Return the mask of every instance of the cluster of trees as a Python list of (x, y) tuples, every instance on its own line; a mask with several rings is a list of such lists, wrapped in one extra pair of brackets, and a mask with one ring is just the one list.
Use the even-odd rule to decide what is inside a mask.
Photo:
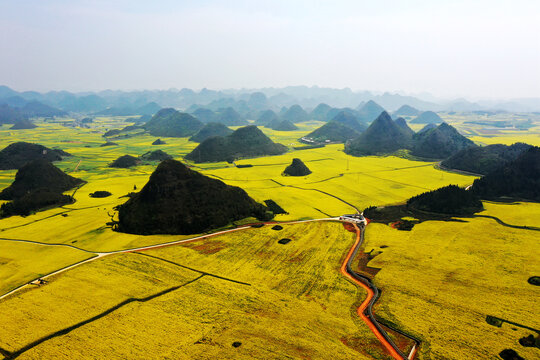
[(415, 196), (407, 200), (407, 207), (412, 210), (417, 210), (452, 215), (471, 215), (483, 209), (483, 206), (477, 194), (471, 191), (468, 191), (456, 185), (450, 185)]
[(208, 138), (201, 143), (184, 158), (198, 163), (203, 162), (234, 161), (235, 159), (261, 156), (268, 155), (277, 155), (287, 152), (287, 147), (281, 144), (275, 143), (269, 138), (259, 129), (255, 126), (251, 125), (237, 129), (229, 135), (225, 136), (216, 136)]
[(463, 149), (442, 162), (441, 165), (448, 168), (460, 170), (485, 175), (510, 162), (518, 158), (524, 151), (529, 149), (531, 145), (520, 143), (516, 143), (510, 146), (499, 144), (490, 145), (482, 147), (474, 146)]
[(66, 195), (48, 190), (48, 189), (41, 188), (30, 192), (21, 197), (15, 198), (13, 201), (2, 204), (0, 211), (1, 217), (7, 217), (15, 215), (28, 216), (34, 212), (44, 208), (61, 206), (66, 204), (70, 204), (75, 201), (72, 196)]
[(68, 156), (72, 156), (70, 154), (60, 149), (51, 149), (39, 144), (36, 144), (24, 142), (16, 142), (9, 145), (0, 151), (0, 170), (18, 169), (20, 168), (29, 162), (38, 159), (45, 159), (49, 161), (59, 161)]
[(249, 217), (255, 217), (263, 221), (270, 220), (274, 214), (265, 206), (256, 202), (241, 188), (228, 185), (219, 180), (207, 177), (190, 169), (179, 161), (167, 160), (160, 163), (151, 176), (148, 182), (139, 193), (133, 194), (127, 202), (118, 207), (119, 219), (116, 230), (129, 233), (142, 234), (190, 234), (199, 233), (228, 225), (234, 221)]
[(28, 215), (34, 212), (47, 207), (56, 206), (74, 202), (74, 200), (71, 196), (63, 195), (63, 192), (83, 183), (83, 180), (68, 175), (45, 159), (37, 159), (25, 165), (19, 169), (12, 184), (0, 192), (0, 199), (5, 200), (11, 200), (11, 202), (5, 203), (0, 207), (1, 217), (5, 217), (13, 215)]
[(540, 201), (540, 147), (531, 147), (527, 150), (522, 152), (516, 159), (501, 166), (481, 178), (474, 181), (472, 188), (472, 192), (485, 199), (492, 199), (502, 197), (510, 197), (526, 199), (536, 201)]
[(297, 158), (294, 158), (291, 164), (284, 169), (283, 175), (290, 176), (305, 176), (311, 174), (311, 170), (303, 163), (301, 159)]

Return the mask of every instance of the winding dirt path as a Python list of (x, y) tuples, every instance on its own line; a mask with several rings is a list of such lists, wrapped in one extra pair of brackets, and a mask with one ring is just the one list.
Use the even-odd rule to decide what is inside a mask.
[(415, 357), (420, 341), (400, 331), (390, 328), (397, 331), (415, 342), (415, 343), (408, 356), (404, 354), (393, 341), (375, 318), (373, 314), (372, 308), (380, 295), (378, 288), (372, 283), (370, 279), (358, 274), (352, 270), (351, 264), (363, 242), (365, 225), (351, 224), (354, 226), (356, 234), (356, 241), (350, 249), (340, 269), (341, 273), (350, 280), (366, 290), (368, 294), (366, 298), (357, 309), (357, 314), (368, 326), (384, 347), (395, 360), (411, 360)]

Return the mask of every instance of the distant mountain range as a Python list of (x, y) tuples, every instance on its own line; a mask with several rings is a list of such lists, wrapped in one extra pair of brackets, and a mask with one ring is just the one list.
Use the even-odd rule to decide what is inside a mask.
[[(0, 103), (20, 108), (31, 102), (37, 102), (61, 111), (92, 114), (99, 113), (110, 115), (121, 114), (131, 114), (142, 110), (151, 116), (159, 107), (172, 107), (190, 112), (202, 107), (215, 111), (231, 107), (242, 116), (253, 119), (262, 111), (269, 109), (277, 112), (283, 107), (289, 108), (296, 104), (308, 113), (322, 103), (335, 108), (349, 108), (356, 109), (372, 100), (388, 111), (395, 111), (404, 105), (423, 111), (453, 111), (460, 112), (485, 111), (540, 112), (540, 98), (511, 99), (503, 101), (482, 101), (472, 102), (465, 99), (458, 99), (446, 101), (423, 95), (410, 96), (393, 93), (374, 94), (368, 91), (353, 91), (349, 88), (337, 89), (320, 87), (294, 86), (278, 88), (212, 90), (205, 88), (199, 91), (184, 89), (123, 91), (113, 90), (74, 93), (66, 91), (51, 91), (44, 93), (29, 91), (18, 92), (6, 86), (0, 86)], [(322, 113), (329, 109), (318, 108)], [(294, 107), (293, 112), (299, 110)]]

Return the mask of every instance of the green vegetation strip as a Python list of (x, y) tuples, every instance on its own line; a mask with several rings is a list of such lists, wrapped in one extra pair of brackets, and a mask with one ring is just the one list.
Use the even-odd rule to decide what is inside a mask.
[(492, 219), (494, 220), (501, 225), (504, 226), (512, 228), (521, 229), (527, 230), (540, 231), (540, 227), (528, 226), (513, 225), (506, 223), (500, 219), (494, 216), (484, 215), (475, 215), (472, 217), (480, 217)]

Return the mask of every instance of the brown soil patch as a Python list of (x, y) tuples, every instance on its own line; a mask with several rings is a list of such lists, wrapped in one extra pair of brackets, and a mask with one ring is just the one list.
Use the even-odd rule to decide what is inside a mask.
[(376, 255), (372, 255), (371, 253), (363, 253), (359, 255), (357, 265), (358, 272), (359, 272), (372, 278), (382, 269), (378, 268), (368, 266), (369, 261), (373, 259)]
[(218, 252), (227, 247), (228, 246), (220, 241), (208, 241), (210, 242), (198, 243), (188, 243), (184, 244), (184, 246), (197, 251), (200, 253), (205, 254), (213, 254)]
[(368, 339), (360, 337), (347, 336), (340, 338), (340, 341), (346, 346), (366, 356), (371, 358), (384, 359), (392, 359), (392, 358), (386, 349), (378, 340), (374, 339)]
[(296, 252), (292, 254), (290, 259), (288, 260), (289, 262), (298, 263), (303, 262), (306, 256), (307, 255), (303, 252)]
[(397, 346), (404, 354), (409, 354), (413, 347), (415, 343), (414, 341), (403, 335), (389, 328), (383, 324), (381, 322), (381, 325)]
[[(308, 294), (304, 294), (305, 297), (311, 301), (315, 302), (316, 303), (321, 306), (322, 309), (327, 310), (327, 306), (323, 303), (319, 302), (317, 299), (312, 296)], [(311, 287), (310, 290), (311, 292)]]
[(356, 233), (356, 229), (352, 223), (345, 222), (344, 221), (343, 226), (347, 231), (351, 232)]

